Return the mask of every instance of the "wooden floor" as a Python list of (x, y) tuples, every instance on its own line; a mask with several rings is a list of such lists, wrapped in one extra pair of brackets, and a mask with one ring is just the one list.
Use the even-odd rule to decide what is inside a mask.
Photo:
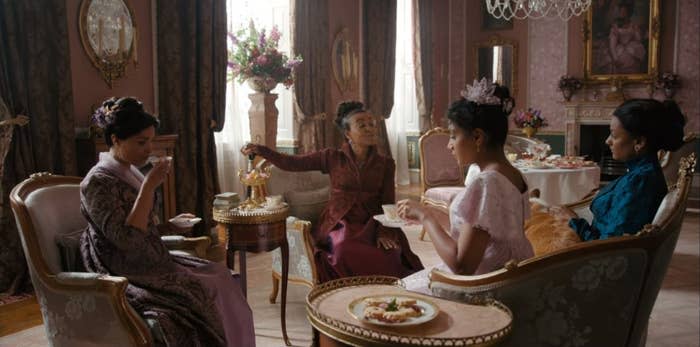
[[(700, 293), (699, 289), (700, 275), (700, 247), (698, 227), (700, 219), (694, 212), (686, 215), (678, 243), (662, 288), (651, 316), (647, 345), (652, 347), (673, 346), (695, 347), (700, 346)], [(271, 346), (278, 347), (284, 345), (281, 336), (279, 299), (276, 304), (270, 304), (268, 298), (271, 288), (271, 258), (269, 254), (249, 254), (248, 261), (248, 299), (254, 314), (257, 347)], [(41, 322), (38, 306), (35, 300), (0, 306), (0, 346), (24, 346), (28, 347), (47, 346), (46, 336)], [(294, 346), (309, 346), (311, 342), (311, 327), (306, 319), (305, 298), (309, 288), (290, 284), (287, 303), (287, 325), (289, 337)], [(406, 233), (413, 250), (418, 254), (426, 267), (436, 265), (439, 260), (430, 242), (418, 240), (419, 229), (412, 227)], [(412, 189), (397, 192), (398, 197), (415, 196), (418, 190)]]

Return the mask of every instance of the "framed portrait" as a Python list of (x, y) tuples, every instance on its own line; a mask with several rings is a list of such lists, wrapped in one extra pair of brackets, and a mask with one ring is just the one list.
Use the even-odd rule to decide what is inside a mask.
[(481, 3), (481, 14), (482, 22), (481, 26), (482, 30), (508, 30), (513, 29), (513, 23), (512, 19), (510, 20), (498, 19), (489, 13), (488, 13), (486, 4), (484, 1), (480, 1)]
[(584, 78), (589, 82), (604, 82), (612, 80), (625, 80), (645, 82), (651, 81), (658, 74), (658, 54), (660, 27), (659, 0), (593, 0), (584, 23)]

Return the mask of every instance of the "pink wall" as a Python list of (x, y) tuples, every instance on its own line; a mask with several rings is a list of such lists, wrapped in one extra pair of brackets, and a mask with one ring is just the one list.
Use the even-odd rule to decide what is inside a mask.
[[(434, 118), (442, 119), (448, 103), (457, 98), (466, 81), (471, 81), (474, 75), (473, 46), (477, 41), (486, 41), (494, 34), (518, 41), (518, 91), (516, 96), (517, 108), (534, 107), (542, 110), (551, 125), (543, 133), (563, 134), (564, 129), (563, 98), (556, 86), (560, 76), (566, 74), (583, 78), (583, 43), (582, 39), (583, 17), (574, 17), (566, 23), (557, 18), (534, 20), (515, 20), (513, 30), (485, 31), (481, 29), (480, 7), (482, 0), (434, 0), (433, 5), (433, 38), (435, 75), (433, 79), (434, 95)], [(676, 69), (684, 84), (675, 98), (689, 118), (688, 131), (700, 132), (700, 73), (699, 6), (697, 1), (680, 1), (679, 18), (679, 44)], [(661, 72), (674, 70), (674, 44), (676, 23), (676, 1), (660, 0), (662, 27), (660, 42), (659, 68)], [(648, 95), (644, 86), (628, 86), (624, 91), (631, 97), (644, 97)], [(578, 93), (573, 100), (583, 97), (584, 93)], [(655, 96), (661, 98), (658, 91)]]
[(135, 23), (138, 33), (138, 65), (131, 64), (127, 66), (125, 76), (113, 82), (111, 90), (102, 78), (100, 72), (93, 66), (82, 45), (79, 32), (79, 18), (80, 0), (66, 0), (68, 17), (69, 39), (71, 62), (75, 122), (77, 127), (85, 127), (89, 125), (92, 109), (97, 106), (105, 99), (111, 96), (134, 96), (143, 101), (147, 110), (153, 111), (155, 102), (153, 84), (154, 57), (152, 50), (151, 0), (128, 1), (134, 11)]

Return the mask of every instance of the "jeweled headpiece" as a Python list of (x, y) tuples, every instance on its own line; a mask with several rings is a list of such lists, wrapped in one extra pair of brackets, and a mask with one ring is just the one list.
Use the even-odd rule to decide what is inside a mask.
[(101, 106), (97, 108), (94, 112), (92, 116), (92, 122), (100, 128), (104, 129), (113, 121), (114, 113), (113, 109), (116, 108), (114, 104), (111, 106)]
[(493, 94), (497, 86), (489, 82), (486, 78), (482, 78), (480, 81), (475, 79), (472, 85), (466, 85), (466, 90), (462, 90), (460, 94), (468, 101), (481, 105), (502, 105), (502, 100)]

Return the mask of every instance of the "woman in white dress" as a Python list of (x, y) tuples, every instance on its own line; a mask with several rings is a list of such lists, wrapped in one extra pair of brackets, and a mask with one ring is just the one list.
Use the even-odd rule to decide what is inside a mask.
[[(461, 166), (476, 164), (481, 170), (454, 199), (449, 209), (449, 227), (440, 222), (439, 212), (411, 200), (403, 200), (398, 203), (398, 213), (402, 218), (415, 220), (421, 223), (430, 236), (437, 252), (444, 263), (442, 267), (456, 274), (469, 275), (481, 274), (497, 270), (510, 260), (520, 261), (533, 256), (533, 250), (524, 233), (524, 221), (529, 215), (529, 205), (527, 184), (519, 171), (510, 164), (503, 151), (508, 129), (508, 115), (514, 105), (507, 88), (481, 80), (461, 94), (465, 97), (452, 103), (447, 113), (451, 135), (448, 147)], [(427, 270), (411, 277), (407, 287), (414, 290), (427, 290)]]

